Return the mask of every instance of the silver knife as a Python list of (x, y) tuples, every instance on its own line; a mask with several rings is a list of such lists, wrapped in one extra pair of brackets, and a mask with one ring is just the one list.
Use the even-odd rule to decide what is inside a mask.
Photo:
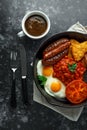
[(19, 44), (20, 57), (21, 65), (21, 71), (22, 85), (22, 99), (24, 104), (27, 105), (28, 105), (28, 95), (27, 82), (27, 78), (26, 80), (27, 76), (27, 68), (26, 61), (27, 63), (26, 58), (26, 52), (24, 46), (21, 44)]

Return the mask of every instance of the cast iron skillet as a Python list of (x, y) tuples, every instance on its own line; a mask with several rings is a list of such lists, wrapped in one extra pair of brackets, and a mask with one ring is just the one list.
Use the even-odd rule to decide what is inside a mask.
[(37, 66), (36, 68), (38, 60), (42, 59), (42, 53), (45, 48), (50, 44), (55, 41), (61, 38), (64, 38), (75, 39), (80, 42), (86, 41), (87, 40), (87, 36), (84, 34), (79, 33), (75, 32), (61, 32), (63, 33), (56, 34), (51, 37), (42, 43), (37, 52), (34, 58), (33, 67), (33, 71), (34, 79), (36, 86), (42, 95), (44, 96), (48, 103), (52, 104), (51, 105), (63, 107), (73, 108), (80, 107), (86, 105), (87, 105), (87, 100), (81, 103), (76, 105), (72, 104), (68, 101), (66, 100), (68, 99), (57, 99), (47, 94), (43, 88), (41, 88), (41, 86), (39, 84), (37, 77)]

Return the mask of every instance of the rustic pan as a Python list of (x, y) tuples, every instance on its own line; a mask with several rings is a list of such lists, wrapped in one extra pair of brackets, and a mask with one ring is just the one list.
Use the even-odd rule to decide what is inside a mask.
[(34, 79), (36, 86), (42, 95), (44, 96), (48, 103), (49, 103), (56, 106), (65, 107), (73, 108), (80, 107), (86, 105), (87, 105), (87, 100), (82, 103), (76, 105), (72, 104), (68, 101), (65, 99), (57, 99), (53, 97), (52, 97), (45, 92), (43, 88), (41, 88), (41, 86), (39, 84), (37, 77), (37, 70), (36, 68), (38, 60), (42, 59), (42, 53), (45, 48), (50, 44), (55, 41), (61, 38), (64, 38), (75, 39), (80, 42), (82, 42), (86, 40), (87, 40), (87, 35), (75, 32), (61, 32), (63, 33), (56, 34), (51, 37), (42, 43), (37, 52), (34, 58), (33, 67), (33, 71)]

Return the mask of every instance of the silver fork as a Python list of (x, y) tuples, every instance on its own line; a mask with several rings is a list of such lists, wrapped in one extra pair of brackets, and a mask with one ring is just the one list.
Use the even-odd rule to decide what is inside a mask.
[(11, 107), (16, 108), (17, 104), (16, 99), (16, 92), (15, 79), (15, 73), (17, 69), (17, 57), (18, 59), (17, 51), (11, 51), (10, 56), (10, 65), (12, 72), (12, 81), (11, 94), (10, 103)]

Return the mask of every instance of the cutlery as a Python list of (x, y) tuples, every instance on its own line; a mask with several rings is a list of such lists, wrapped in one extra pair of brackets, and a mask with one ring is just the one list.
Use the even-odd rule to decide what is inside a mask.
[(17, 52), (12, 50), (10, 54), (10, 65), (12, 72), (12, 81), (11, 94), (10, 103), (11, 107), (16, 108), (17, 105), (16, 100), (16, 93), (15, 80), (15, 73), (17, 69), (17, 61), (18, 59)]
[(27, 63), (26, 58), (26, 53), (25, 49), (23, 45), (19, 44), (20, 57), (21, 63), (21, 73), (22, 77), (21, 75), (22, 83), (22, 99), (24, 104), (27, 105), (28, 105), (28, 95), (27, 82), (27, 78), (26, 80), (27, 74), (27, 68), (26, 61)]

